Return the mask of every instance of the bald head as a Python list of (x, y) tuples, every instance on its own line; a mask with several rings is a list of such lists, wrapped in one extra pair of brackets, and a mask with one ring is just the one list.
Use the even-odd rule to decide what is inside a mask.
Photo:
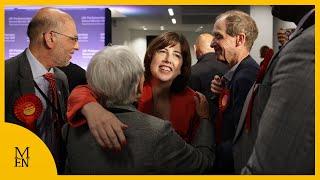
[(65, 22), (70, 22), (74, 23), (73, 18), (68, 14), (58, 9), (49, 7), (46, 7), (39, 10), (29, 23), (27, 33), (30, 40), (30, 43), (34, 43), (39, 39), (41, 39), (42, 34), (49, 31), (58, 31), (63, 30), (63, 26)]
[(195, 48), (197, 58), (198, 58), (204, 55), (205, 54), (212, 52), (214, 52), (214, 48), (211, 48), (210, 45), (214, 37), (210, 34), (208, 33), (204, 33), (199, 35), (196, 41)]

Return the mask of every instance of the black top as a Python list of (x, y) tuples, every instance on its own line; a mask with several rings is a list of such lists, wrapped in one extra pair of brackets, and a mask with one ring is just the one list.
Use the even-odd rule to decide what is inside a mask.
[(218, 60), (217, 59), (215, 53), (207, 53), (200, 57), (195, 65), (192, 66), (191, 70), (191, 74), (190, 78), (189, 85), (192, 89), (201, 93), (205, 95), (209, 103), (210, 109), (210, 113), (211, 119), (214, 119), (216, 109), (216, 103), (214, 98), (213, 100), (214, 95), (211, 91), (210, 89), (211, 81), (215, 75), (217, 75), (221, 76), (227, 72), (228, 70), (228, 65)]
[(70, 62), (70, 63), (68, 66), (64, 67), (59, 67), (59, 69), (63, 71), (66, 75), (68, 80), (69, 88), (69, 92), (71, 92), (75, 87), (79, 85), (83, 85), (87, 84), (86, 75), (86, 71), (82, 68), (76, 64)]

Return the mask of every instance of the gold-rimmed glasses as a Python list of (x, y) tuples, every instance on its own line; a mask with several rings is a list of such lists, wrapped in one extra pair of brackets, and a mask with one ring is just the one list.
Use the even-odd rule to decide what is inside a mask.
[(69, 38), (75, 42), (77, 42), (79, 40), (78, 36), (70, 36), (59, 32), (53, 31), (50, 32), (55, 33)]

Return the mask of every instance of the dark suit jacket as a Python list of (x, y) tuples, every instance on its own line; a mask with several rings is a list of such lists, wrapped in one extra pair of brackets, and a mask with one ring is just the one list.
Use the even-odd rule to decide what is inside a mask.
[(255, 60), (248, 56), (240, 63), (234, 72), (229, 83), (226, 84), (226, 85), (230, 91), (230, 97), (229, 104), (223, 115), (221, 135), (222, 139), (221, 143), (217, 145), (217, 173), (228, 174), (234, 172), (233, 166), (232, 143), (235, 133), (240, 117), (244, 102), (248, 92), (253, 84), (256, 78), (259, 69), (259, 65), (257, 64)]
[(218, 75), (221, 76), (227, 72), (228, 70), (228, 65), (222, 62), (217, 60), (215, 53), (207, 53), (200, 57), (195, 65), (192, 66), (191, 70), (191, 74), (190, 78), (189, 85), (192, 89), (201, 93), (205, 95), (210, 107), (210, 115), (212, 120), (214, 120), (215, 116), (215, 112), (217, 108), (217, 103), (216, 99), (214, 100), (211, 98), (214, 96), (210, 89), (211, 87), (211, 80), (213, 79), (214, 75)]
[(69, 90), (70, 93), (76, 86), (81, 85), (85, 85), (87, 84), (86, 75), (86, 71), (82, 68), (76, 64), (75, 64), (71, 62), (70, 63), (68, 66), (64, 67), (59, 67), (59, 69), (63, 71), (66, 75), (68, 80)]
[(246, 112), (248, 102), (250, 98), (249, 94), (246, 101), (237, 130), (234, 140), (234, 157), (236, 170), (239, 174), (242, 168), (242, 173), (263, 174), (315, 174), (315, 121), (314, 92), (315, 88), (314, 83), (315, 44), (314, 40), (314, 25), (303, 30), (301, 28), (296, 35), (291, 38), (273, 58), (270, 63), (264, 78), (260, 84), (256, 84), (257, 92), (254, 101), (251, 117), (251, 128), (250, 132), (244, 132), (244, 119)]
[(222, 132), (222, 141), (226, 141), (230, 140), (232, 141), (234, 137), (236, 128), (238, 124), (243, 106), (247, 95), (250, 89), (254, 83), (256, 79), (257, 74), (259, 70), (259, 66), (253, 58), (249, 56), (243, 60), (238, 66), (233, 75), (231, 80), (227, 85), (230, 92), (230, 99), (229, 104), (223, 115)]
[(123, 123), (127, 124), (129, 128), (124, 132), (127, 139), (127, 144), (120, 152), (116, 152), (102, 149), (95, 139), (92, 135), (87, 125), (84, 125), (77, 128), (72, 128), (67, 125), (63, 128), (68, 151), (66, 173), (69, 174), (198, 174), (207, 172), (213, 165), (214, 159), (214, 142), (212, 126), (208, 120), (201, 120), (200, 126), (191, 146), (184, 141), (174, 130), (169, 122), (143, 113), (138, 111), (134, 108), (129, 106), (117, 106), (121, 110), (125, 112), (121, 113), (116, 113), (116, 115)]
[[(35, 88), (32, 75), (31, 68), (26, 55), (26, 51), (12, 58), (5, 61), (5, 121), (23, 126), (26, 126), (23, 122), (17, 119), (13, 112), (14, 104), (18, 98), (24, 95), (24, 94), (31, 93), (35, 94)], [(68, 88), (67, 79), (64, 73), (57, 68), (54, 68), (54, 73), (56, 77), (56, 81), (57, 85), (59, 102), (61, 107), (59, 110), (63, 117), (62, 122), (66, 122), (66, 102), (68, 95)], [(58, 167), (58, 170), (63, 167), (64, 162), (64, 158), (60, 158), (64, 152), (61, 151), (62, 147), (62, 143), (57, 143), (54, 148), (47, 144), (49, 148), (55, 159), (56, 163)], [(61, 139), (61, 134), (59, 138)], [(61, 142), (61, 140), (57, 141)]]

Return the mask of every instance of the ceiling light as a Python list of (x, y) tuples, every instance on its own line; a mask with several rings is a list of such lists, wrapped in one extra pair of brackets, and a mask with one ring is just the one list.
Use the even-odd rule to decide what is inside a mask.
[(176, 20), (177, 19), (173, 18), (171, 19), (173, 24), (176, 24)]
[(146, 30), (144, 31), (149, 30), (144, 26), (142, 26), (143, 30)]
[(160, 30), (163, 31), (164, 30), (164, 26), (160, 26)]
[(172, 8), (168, 8), (168, 12), (170, 16), (174, 16), (174, 13)]

